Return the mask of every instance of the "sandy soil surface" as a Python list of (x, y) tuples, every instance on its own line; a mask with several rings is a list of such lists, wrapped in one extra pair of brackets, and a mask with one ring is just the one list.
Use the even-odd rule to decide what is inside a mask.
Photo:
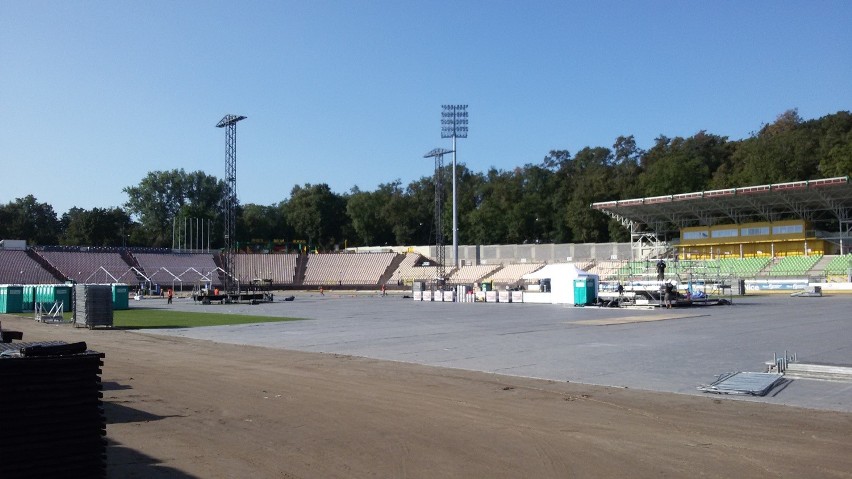
[(852, 415), (732, 400), (715, 396), (699, 397), (562, 383), (326, 354), (296, 352), (148, 335), (132, 331), (75, 329), (67, 325), (46, 325), (3, 315), (2, 327), (24, 331), (24, 340), (86, 341), (90, 348), (107, 354), (102, 377), (109, 439), (109, 477), (116, 478), (348, 478), (523, 477), (528, 478), (611, 477), (852, 477)]

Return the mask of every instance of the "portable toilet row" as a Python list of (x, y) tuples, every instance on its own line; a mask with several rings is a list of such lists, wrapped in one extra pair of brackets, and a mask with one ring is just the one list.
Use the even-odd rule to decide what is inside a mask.
[[(51, 309), (55, 303), (62, 303), (63, 310), (71, 310), (71, 286), (63, 285), (46, 284), (44, 285), (27, 285), (24, 292), (25, 302), (30, 301), (25, 306), (26, 310), (34, 310), (36, 305), (40, 305), (43, 309)], [(26, 288), (31, 288), (29, 295)]]
[(67, 285), (45, 284), (37, 285), (22, 285), (22, 311), (34, 311), (38, 303), (43, 308), (51, 309), (55, 303), (60, 302), (62, 303), (63, 310), (71, 310), (71, 287)]
[[(63, 311), (70, 311), (72, 307), (72, 287), (68, 285), (48, 284), (40, 284), (36, 285), (0, 285), (0, 313), (34, 312), (37, 304), (43, 308), (50, 309), (58, 302), (62, 302)], [(118, 310), (124, 310), (129, 309), (129, 286), (125, 284), (111, 284), (111, 290), (113, 309)]]

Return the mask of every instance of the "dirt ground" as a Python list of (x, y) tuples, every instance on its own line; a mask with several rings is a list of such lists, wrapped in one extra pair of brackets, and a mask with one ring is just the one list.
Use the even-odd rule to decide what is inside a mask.
[(133, 331), (76, 329), (67, 325), (46, 325), (22, 318), (0, 316), (4, 329), (22, 330), (26, 341), (51, 340), (86, 341), (90, 349), (106, 353), (103, 373), (105, 410), (108, 426), (108, 468), (110, 478), (425, 478), (706, 477), (852, 477), (852, 415), (739, 401), (717, 396), (689, 396), (538, 380), (334, 355), (277, 350), (150, 335)]

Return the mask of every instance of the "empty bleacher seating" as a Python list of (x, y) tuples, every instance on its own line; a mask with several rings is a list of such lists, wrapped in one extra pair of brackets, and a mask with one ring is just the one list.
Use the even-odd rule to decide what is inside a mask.
[(215, 284), (221, 283), (215, 262), (212, 253), (143, 253), (131, 253), (141, 267), (146, 277), (155, 283), (167, 284), (177, 281), (185, 283), (208, 282)]
[(131, 267), (121, 256), (119, 252), (87, 251), (44, 251), (37, 251), (37, 253), (68, 278), (79, 283), (106, 283), (136, 281), (136, 276), (131, 271)]
[(719, 267), (720, 274), (730, 276), (747, 278), (757, 276), (770, 262), (772, 258), (766, 257), (754, 257), (752, 258), (721, 258), (716, 261)]
[(57, 283), (58, 281), (51, 273), (46, 270), (37, 262), (28, 256), (26, 251), (22, 250), (0, 250), (0, 284), (46, 284)]
[(500, 267), (499, 265), (466, 265), (455, 270), (452, 274), (448, 275), (448, 282), (456, 284), (464, 284), (478, 282), (489, 275)]
[(651, 276), (656, 277), (655, 266), (657, 261), (628, 261), (621, 266), (616, 274), (620, 278), (639, 276)]
[[(417, 253), (407, 253), (404, 259), (392, 274), (389, 283), (396, 284), (409, 283), (413, 281), (433, 281), (437, 275), (437, 266), (431, 261)], [(453, 271), (453, 267), (447, 266), (445, 274), (449, 276)], [(421, 264), (428, 261), (431, 264), (425, 266)]]
[(788, 256), (782, 258), (772, 265), (769, 271), (769, 276), (806, 276), (808, 272), (822, 257), (822, 255), (812, 255), (808, 256)]
[(314, 254), (309, 256), (305, 273), (304, 285), (378, 285), (382, 276), (386, 272), (397, 253), (348, 253), (346, 254)]
[(491, 274), (483, 279), (493, 281), (494, 283), (503, 284), (511, 284), (520, 281), (524, 275), (531, 273), (540, 269), (546, 264), (543, 263), (519, 263), (515, 264), (509, 264)]
[(598, 275), (601, 280), (612, 280), (617, 279), (619, 270), (625, 265), (625, 261), (615, 260), (604, 260), (602, 261), (598, 261), (591, 265), (587, 270), (590, 273)]
[(245, 254), (241, 253), (235, 255), (235, 275), (242, 282), (246, 282), (255, 279), (271, 279), (273, 284), (280, 285), (290, 285), (294, 283), (296, 269), (298, 258), (298, 254), (279, 254), (275, 253), (269, 254)]
[(850, 269), (852, 269), (852, 254), (845, 255), (840, 255), (833, 258), (826, 266), (824, 271), (827, 276), (841, 276), (846, 277), (849, 273)]

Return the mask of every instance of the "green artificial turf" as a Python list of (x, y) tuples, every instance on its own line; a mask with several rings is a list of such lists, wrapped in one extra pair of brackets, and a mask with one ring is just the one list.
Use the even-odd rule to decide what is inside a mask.
[(114, 328), (136, 329), (169, 328), (186, 328), (193, 327), (273, 322), (292, 321), (302, 320), (302, 318), (276, 317), (213, 313), (187, 312), (158, 309), (134, 308), (126, 310), (114, 310)]

